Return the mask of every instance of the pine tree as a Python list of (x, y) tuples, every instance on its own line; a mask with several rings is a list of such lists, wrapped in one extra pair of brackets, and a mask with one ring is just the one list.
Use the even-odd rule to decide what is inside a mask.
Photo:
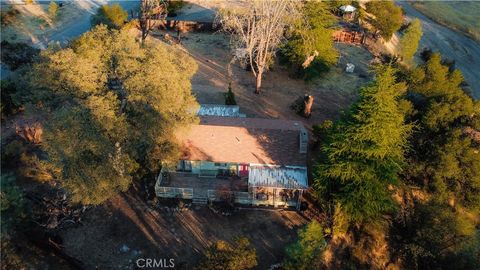
[(336, 22), (335, 18), (330, 11), (327, 3), (319, 1), (307, 1), (302, 8), (302, 19), (298, 21), (289, 35), (288, 41), (283, 48), (283, 53), (286, 57), (288, 61), (294, 68), (298, 70), (300, 76), (305, 76), (306, 79), (310, 79), (318, 75), (321, 71), (325, 71), (330, 66), (337, 62), (338, 53), (334, 46), (332, 35), (332, 27)]
[(410, 97), (415, 109), (411, 121), (417, 122), (419, 127), (411, 139), (412, 149), (408, 152), (409, 166), (405, 176), (407, 181), (413, 182), (434, 192), (437, 197), (443, 197), (444, 201), (452, 198), (465, 206), (480, 210), (480, 167), (479, 142), (474, 135), (480, 131), (480, 102), (476, 102), (464, 92), (461, 86), (464, 79), (458, 70), (450, 71), (448, 67), (441, 62), (441, 55), (434, 53), (426, 63), (413, 71), (410, 77)]
[(407, 138), (412, 127), (404, 124), (404, 116), (399, 106), (400, 97), (406, 91), (406, 85), (402, 83), (397, 83), (394, 74), (395, 70), (390, 66), (376, 68), (376, 80), (368, 86), (360, 89), (360, 100), (352, 107), (351, 111), (334, 129), (327, 145), (323, 148), (322, 159), (316, 169), (315, 186), (322, 196), (331, 197), (335, 203), (339, 203), (352, 222), (359, 223), (373, 221), (385, 212), (394, 209), (387, 186), (391, 184), (396, 184), (398, 175), (402, 168), (404, 160), (403, 156)]
[(422, 27), (421, 23), (419, 19), (414, 19), (409, 25), (400, 41), (400, 54), (405, 62), (411, 63), (413, 57), (416, 52), (421, 38), (423, 34)]
[(293, 244), (287, 248), (287, 258), (283, 269), (293, 269), (297, 270), (310, 269), (314, 269), (314, 262), (318, 255), (319, 256), (327, 244), (324, 238), (322, 226), (314, 220), (298, 231), (298, 240)]

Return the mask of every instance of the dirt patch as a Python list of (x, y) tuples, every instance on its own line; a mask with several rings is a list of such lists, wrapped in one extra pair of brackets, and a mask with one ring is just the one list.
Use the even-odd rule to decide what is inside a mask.
[(30, 44), (34, 44), (42, 40), (46, 40), (50, 33), (57, 30), (74, 21), (84, 14), (87, 10), (82, 7), (81, 3), (64, 3), (64, 5), (58, 9), (57, 16), (53, 19), (48, 12), (49, 3), (43, 3), (41, 4), (34, 4), (26, 5), (18, 4), (12, 5), (2, 4), (2, 9), (6, 10), (10, 8), (14, 8), (19, 11), (19, 13), (14, 23), (2, 28), (2, 34), (1, 41), (6, 40), (10, 42), (24, 42)]
[[(336, 66), (319, 78), (307, 84), (302, 79), (294, 79), (285, 67), (276, 65), (266, 73), (263, 82), (262, 93), (258, 95), (254, 94), (254, 79), (251, 72), (242, 69), (238, 63), (232, 64), (232, 88), (236, 96), (236, 100), (242, 111), (250, 117), (275, 118), (301, 120), (308, 126), (326, 119), (334, 119), (338, 118), (342, 110), (348, 107), (356, 97), (359, 88), (367, 83), (371, 78), (368, 67), (373, 57), (364, 47), (341, 44), (337, 44), (341, 56)], [(227, 65), (231, 58), (228, 37), (219, 33), (186, 33), (182, 40), (182, 45), (198, 63), (199, 69), (192, 79), (192, 89), (199, 103), (205, 103), (224, 104), (224, 94), (228, 87)], [(315, 98), (312, 117), (307, 120), (295, 114), (290, 108), (293, 101), (307, 93), (312, 94)], [(356, 65), (354, 73), (343, 72), (347, 63), (352, 63)]]
[(173, 258), (177, 269), (191, 269), (201, 258), (205, 248), (218, 239), (230, 241), (236, 236), (241, 235), (248, 237), (256, 249), (259, 263), (258, 269), (265, 269), (283, 259), (285, 246), (294, 241), (297, 229), (308, 221), (295, 211), (247, 209), (238, 211), (227, 217), (214, 213), (206, 207), (193, 207), (188, 210), (179, 212), (148, 206), (139, 198), (132, 194), (120, 195), (103, 205), (91, 210), (86, 215), (82, 226), (61, 232), (64, 242), (65, 251), (70, 255), (84, 262), (87, 269), (105, 269), (109, 268), (126, 269), (133, 269), (137, 258)]

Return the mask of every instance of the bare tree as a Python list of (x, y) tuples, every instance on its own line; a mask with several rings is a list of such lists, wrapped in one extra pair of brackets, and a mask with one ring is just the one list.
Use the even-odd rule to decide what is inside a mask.
[(232, 40), (231, 44), (234, 52), (234, 57), (250, 67), (256, 79), (255, 93), (260, 93), (263, 73), (267, 70), (269, 65), (273, 59), (276, 50), (281, 43), (284, 37), (284, 32), (292, 19), (297, 15), (299, 1), (289, 0), (285, 0), (265, 1), (246, 1), (242, 4), (242, 8), (234, 9), (221, 9), (216, 19), (216, 23), (220, 25), (223, 30), (232, 34)]
[(167, 2), (164, 0), (141, 0), (140, 6), (140, 10), (135, 14), (132, 10), (132, 17), (138, 19), (139, 26), (141, 31), (141, 39), (143, 44), (150, 32), (156, 25), (158, 20), (162, 20), (166, 18), (168, 12), (167, 9)]

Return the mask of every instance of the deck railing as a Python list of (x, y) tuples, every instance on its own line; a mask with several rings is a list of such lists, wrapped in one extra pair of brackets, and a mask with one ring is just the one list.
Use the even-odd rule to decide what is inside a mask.
[(193, 197), (193, 189), (191, 188), (184, 188), (164, 187), (157, 187), (156, 190), (156, 194), (158, 197), (165, 198), (175, 198), (192, 199)]

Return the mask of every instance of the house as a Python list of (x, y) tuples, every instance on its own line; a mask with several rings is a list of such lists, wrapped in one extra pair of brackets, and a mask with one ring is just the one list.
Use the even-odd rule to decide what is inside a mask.
[[(214, 110), (210, 104), (206, 110), (203, 104), (198, 112), (200, 120), (199, 124), (191, 126), (187, 131), (179, 132), (176, 136), (182, 147), (182, 156), (175, 168), (163, 168), (157, 180), (155, 189), (158, 197), (168, 198), (177, 197), (187, 199), (192, 199), (194, 203), (205, 203), (209, 201), (217, 201), (228, 198), (236, 203), (254, 205), (263, 205), (279, 207), (298, 207), (302, 193), (308, 187), (306, 162), (307, 156), (308, 133), (301, 122), (285, 120), (238, 117), (239, 113), (236, 108), (225, 109), (223, 105)], [(224, 113), (229, 110), (233, 115)]]

